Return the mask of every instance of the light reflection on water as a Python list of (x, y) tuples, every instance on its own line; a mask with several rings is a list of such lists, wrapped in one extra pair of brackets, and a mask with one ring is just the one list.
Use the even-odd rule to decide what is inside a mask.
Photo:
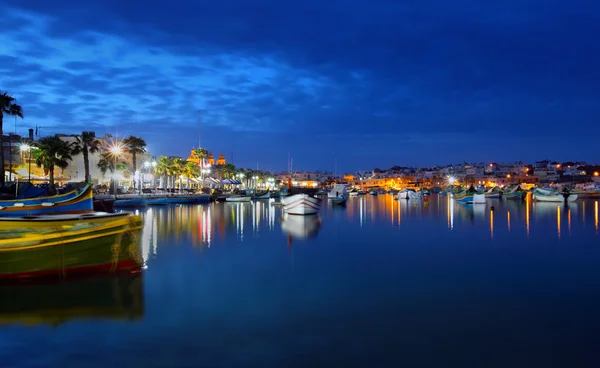
[[(448, 197), (433, 195), (426, 201), (395, 200), (389, 195), (351, 197), (345, 207), (331, 206), (325, 198), (319, 217), (288, 217), (271, 201), (154, 207), (143, 210), (142, 250), (146, 266), (143, 283), (100, 282), (101, 298), (92, 298), (72, 288), (49, 293), (61, 296), (61, 325), (0, 325), (0, 361), (7, 366), (105, 366), (109, 365), (154, 366), (309, 366), (322, 364), (373, 366), (400, 365), (449, 366), (448, 361), (464, 362), (465, 355), (475, 366), (514, 366), (535, 360), (539, 365), (568, 364), (573, 355), (582, 363), (591, 363), (600, 340), (592, 331), (600, 329), (597, 268), (600, 258), (598, 231), (598, 201), (564, 203), (538, 203), (528, 198), (524, 201), (489, 200), (483, 205), (461, 205)], [(43, 315), (52, 304), (41, 303), (29, 310), (28, 317)], [(14, 303), (0, 311), (3, 320), (17, 319)], [(106, 308), (133, 318), (106, 321)], [(87, 299), (85, 314), (75, 306)], [(72, 305), (65, 303), (74, 292)]]

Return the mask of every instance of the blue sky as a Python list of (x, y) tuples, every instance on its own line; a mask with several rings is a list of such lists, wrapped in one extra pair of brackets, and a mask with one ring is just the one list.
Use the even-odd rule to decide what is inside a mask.
[[(261, 0), (186, 1), (122, 0), (80, 1), (4, 0), (0, 22), (0, 90), (8, 90), (24, 108), (26, 119), (17, 122), (17, 132), (25, 135), (27, 128), (40, 125), (42, 134), (79, 132), (83, 130), (144, 137), (153, 153), (185, 156), (198, 142), (198, 110), (202, 110), (201, 144), (210, 150), (234, 159), (235, 166), (276, 170), (287, 169), (288, 152), (294, 158), (294, 168), (334, 170), (334, 156), (339, 170), (349, 171), (396, 165), (431, 165), (470, 161), (501, 161), (550, 159), (599, 161), (597, 146), (600, 115), (600, 3), (595, 1), (383, 1), (304, 0), (300, 2)], [(5, 121), (5, 130), (13, 130), (13, 123)]]

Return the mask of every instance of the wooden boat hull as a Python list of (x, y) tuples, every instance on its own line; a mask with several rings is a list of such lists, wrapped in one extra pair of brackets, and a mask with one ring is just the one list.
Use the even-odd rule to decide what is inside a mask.
[(486, 198), (484, 194), (472, 193), (469, 193), (465, 194), (461, 194), (455, 195), (455, 198), (457, 202), (462, 203), (469, 203), (480, 204), (485, 203)]
[(330, 202), (334, 205), (338, 205), (342, 206), (346, 204), (347, 200), (347, 198), (345, 197), (329, 197)]
[(19, 216), (43, 214), (74, 213), (83, 213), (93, 211), (93, 192), (91, 187), (87, 186), (85, 190), (74, 197), (66, 200), (55, 202), (44, 202), (37, 204), (18, 206), (12, 206), (8, 207), (0, 206), (0, 216)]
[(502, 197), (507, 200), (524, 200), (527, 195), (527, 193), (525, 192), (515, 192), (511, 193), (504, 193)]
[(24, 229), (39, 230), (41, 229), (49, 231), (53, 230), (58, 231), (68, 230), (76, 226), (80, 226), (83, 224), (91, 224), (95, 225), (107, 223), (119, 219), (124, 219), (131, 215), (125, 211), (120, 213), (90, 212), (92, 213), (76, 214), (40, 215), (25, 216), (19, 217), (0, 217), (0, 233), (12, 230)]
[(157, 198), (148, 198), (146, 202), (148, 206), (155, 206), (162, 205), (166, 205), (170, 204), (169, 199), (165, 197), (161, 197)]
[[(533, 200), (539, 201), (542, 202), (564, 202), (565, 200), (564, 196), (562, 194), (550, 195), (545, 195), (538, 193), (532, 195)], [(571, 202), (575, 201), (578, 197), (579, 196), (575, 195), (572, 194), (568, 196), (567, 201)]]
[[(9, 207), (21, 203), (26, 206), (37, 205), (43, 203), (51, 203), (63, 201), (71, 199), (77, 197), (79, 192), (76, 190), (64, 194), (60, 194), (55, 196), (48, 196), (42, 197), (21, 199), (9, 200), (0, 200), (0, 207)], [(90, 186), (86, 186), (81, 192), (84, 192)]]
[(320, 199), (315, 198), (305, 194), (297, 194), (281, 199), (281, 203), (283, 204), (283, 209), (287, 214), (298, 215), (310, 215), (318, 213), (320, 210)]
[(271, 198), (271, 194), (268, 190), (267, 192), (262, 193), (252, 196), (252, 199), (269, 199)]
[(86, 224), (59, 231), (45, 231), (41, 230), (37, 232), (25, 229), (20, 233), (13, 229), (11, 233), (0, 233), (0, 279), (16, 279), (42, 277), (63, 277), (70, 274), (114, 272), (118, 271), (137, 272), (141, 271), (143, 260), (138, 239), (141, 228), (141, 217), (131, 215), (101, 224)]
[(147, 206), (147, 202), (146, 198), (131, 198), (129, 199), (119, 199), (115, 200), (113, 206), (117, 208), (130, 208), (141, 207), (145, 207)]
[(571, 193), (572, 195), (576, 195), (580, 199), (600, 199), (600, 191), (572, 191)]

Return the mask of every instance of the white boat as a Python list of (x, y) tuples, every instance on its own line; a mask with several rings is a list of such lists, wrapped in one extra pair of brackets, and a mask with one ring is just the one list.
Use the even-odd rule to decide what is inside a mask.
[(298, 239), (305, 239), (310, 237), (316, 235), (319, 230), (321, 226), (321, 220), (318, 215), (302, 216), (295, 216), (284, 214), (282, 218), (281, 228), (284, 233), (293, 238)]
[(252, 197), (251, 196), (243, 195), (233, 195), (225, 198), (225, 201), (228, 202), (250, 202)]
[(334, 184), (331, 191), (328, 194), (328, 198), (331, 202), (333, 204), (339, 205), (343, 205), (346, 203), (347, 199), (349, 196), (349, 194), (347, 190), (347, 184)]
[(400, 199), (405, 199), (403, 200), (411, 199), (415, 199), (417, 200), (422, 198), (422, 193), (420, 192), (416, 192), (414, 189), (406, 188), (405, 189), (399, 192), (398, 191), (397, 198)]
[(334, 184), (332, 188), (328, 193), (328, 197), (330, 198), (341, 197), (348, 197), (347, 184)]
[[(532, 192), (532, 199), (541, 202), (565, 202), (565, 197), (562, 192), (554, 191), (550, 189), (540, 188), (535, 188)], [(569, 194), (567, 200), (569, 203), (574, 201), (579, 197), (575, 194)]]
[(359, 192), (357, 191), (350, 191), (349, 194), (349, 196), (353, 197), (355, 196), (359, 196)]
[(281, 199), (281, 203), (283, 204), (283, 209), (285, 213), (293, 215), (309, 215), (318, 213), (320, 210), (321, 203), (320, 199), (304, 194), (298, 194), (287, 197)]
[[(547, 195), (539, 193), (537, 193), (532, 195), (532, 198), (537, 201), (544, 202), (563, 202), (566, 200), (565, 199), (562, 193)], [(568, 202), (572, 202), (576, 200), (578, 196), (576, 195), (570, 194), (567, 199)]]

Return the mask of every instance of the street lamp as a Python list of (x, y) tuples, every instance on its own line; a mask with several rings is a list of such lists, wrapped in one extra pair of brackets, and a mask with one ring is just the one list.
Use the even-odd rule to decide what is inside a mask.
[(122, 147), (118, 144), (115, 145), (111, 147), (110, 147), (109, 151), (112, 155), (114, 158), (114, 168), (113, 172), (114, 188), (114, 194), (116, 200), (117, 198), (117, 189), (118, 183), (116, 179), (117, 160), (120, 155), (121, 155), (122, 151)]
[(28, 162), (29, 160), (28, 167), (28, 182), (31, 183), (31, 146), (27, 144), (22, 144), (20, 147), (21, 152), (29, 151), (28, 152)]

